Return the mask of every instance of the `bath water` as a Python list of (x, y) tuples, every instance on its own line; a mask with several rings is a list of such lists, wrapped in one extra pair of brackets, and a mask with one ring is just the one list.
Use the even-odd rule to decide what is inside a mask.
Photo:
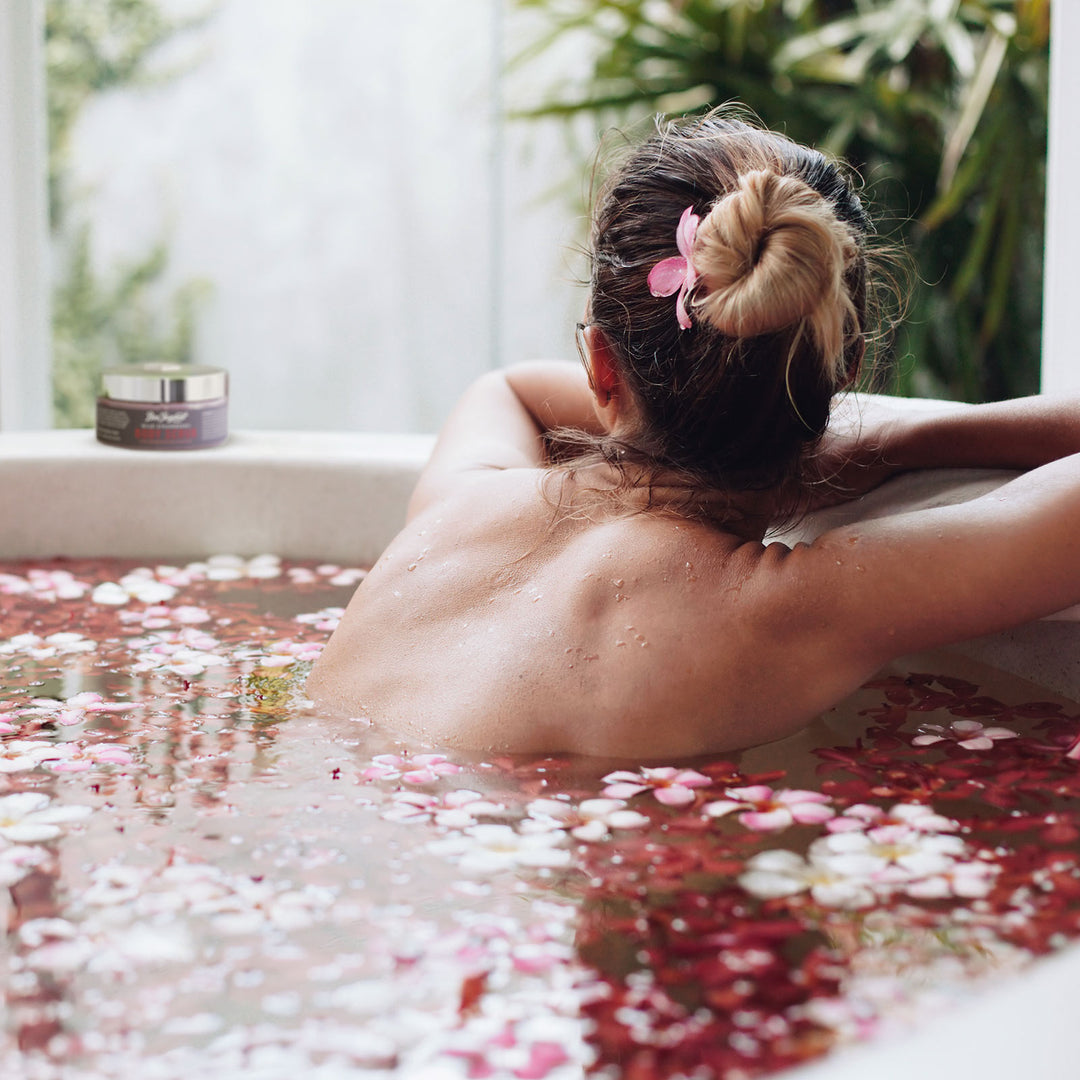
[(0, 885), (7, 944), (0, 1074), (7, 1080), (261, 1076), (551, 1078), (754, 1077), (821, 1056), (837, 1046), (904, 1028), (1068, 944), (1080, 931), (1080, 774), (1065, 752), (1080, 732), (1078, 706), (945, 653), (898, 663), (795, 738), (720, 760), (627, 762), (444, 755), (351, 720), (321, 718), (304, 697), (304, 678), (364, 571), (347, 567), (223, 556), (170, 566), (94, 559), (0, 565)]

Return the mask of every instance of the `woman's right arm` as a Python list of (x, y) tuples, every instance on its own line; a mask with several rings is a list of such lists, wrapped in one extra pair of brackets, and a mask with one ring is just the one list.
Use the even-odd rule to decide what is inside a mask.
[(567, 426), (595, 432), (600, 430), (585, 372), (580, 362), (539, 361), (517, 364), (482, 375), (464, 393), (443, 426), (431, 456), (420, 477), (409, 506), (409, 520), (455, 485), (475, 473), (492, 469), (540, 467), (544, 464), (543, 433), (557, 426)]

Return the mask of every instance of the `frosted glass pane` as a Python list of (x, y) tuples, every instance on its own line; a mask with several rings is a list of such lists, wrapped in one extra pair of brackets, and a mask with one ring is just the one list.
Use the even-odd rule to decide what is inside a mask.
[[(148, 291), (153, 311), (167, 313), (179, 289), (195, 298), (191, 359), (230, 369), (234, 427), (423, 430), (435, 428), (468, 380), (495, 364), (558, 350), (573, 355), (569, 328), (583, 299), (571, 290), (559, 245), (575, 232), (568, 203), (535, 198), (572, 167), (554, 152), (528, 156), (543, 129), (502, 139), (494, 111), (498, 90), (500, 0), (318, 0), (220, 0), (205, 23), (172, 37), (148, 65), (159, 81), (93, 95), (71, 132), (67, 232), (84, 220), (92, 226), (91, 266), (102, 283), (114, 282), (119, 268), (142, 258), (161, 240), (167, 246), (168, 264)], [(202, 4), (164, 4), (171, 13), (207, 10)], [(57, 257), (57, 276), (68, 272), (70, 247)], [(514, 355), (495, 350), (509, 341)]]

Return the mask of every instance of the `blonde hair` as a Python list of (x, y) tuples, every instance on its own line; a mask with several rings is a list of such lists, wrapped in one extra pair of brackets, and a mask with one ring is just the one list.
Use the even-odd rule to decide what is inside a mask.
[(847, 368), (845, 351), (852, 335), (859, 333), (859, 318), (844, 276), (860, 253), (855, 237), (822, 196), (800, 179), (761, 169), (738, 175), (736, 189), (716, 201), (697, 229), (692, 259), (700, 280), (693, 303), (694, 312), (722, 333), (733, 338), (750, 338), (795, 326), (809, 334), (819, 354), (822, 367), (831, 381), (841, 383)]

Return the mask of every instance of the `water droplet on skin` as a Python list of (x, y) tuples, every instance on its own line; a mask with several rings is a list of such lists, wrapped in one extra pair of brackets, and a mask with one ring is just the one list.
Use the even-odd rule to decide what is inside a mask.
[(855, 564), (855, 570), (858, 572), (865, 572), (865, 567), (859, 564)]
[(847, 539), (847, 543), (850, 545), (855, 545), (858, 541), (858, 536), (849, 536)]
[(620, 602), (629, 598), (626, 594), (619, 593), (614, 594), (614, 599), (616, 602)]
[(399, 599), (402, 595), (400, 591), (396, 590), (394, 590), (393, 595)]
[(413, 562), (407, 566), (407, 571), (412, 572), (417, 568), (417, 563)]
[(615, 647), (625, 647), (627, 643), (623, 640), (615, 640)]
[(624, 584), (624, 579), (613, 579), (611, 583), (615, 588), (621, 588)]

